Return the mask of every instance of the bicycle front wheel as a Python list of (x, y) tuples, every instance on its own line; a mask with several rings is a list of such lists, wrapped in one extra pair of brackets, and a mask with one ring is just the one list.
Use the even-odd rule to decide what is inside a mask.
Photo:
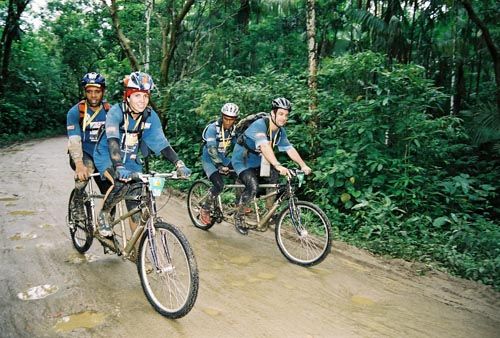
[(209, 230), (213, 226), (215, 222), (214, 217), (209, 224), (204, 224), (200, 219), (200, 211), (202, 207), (210, 193), (210, 186), (207, 182), (200, 180), (195, 181), (189, 190), (187, 200), (188, 212), (194, 226), (200, 229), (205, 230)]
[(154, 309), (164, 316), (174, 319), (185, 316), (193, 307), (197, 297), (199, 281), (198, 269), (192, 249), (185, 235), (173, 225), (162, 222), (156, 222), (154, 234), (150, 236), (146, 232), (140, 242), (138, 256), (137, 267), (144, 293)]
[(322, 210), (315, 204), (303, 201), (296, 201), (279, 215), (277, 224), (275, 228), (275, 236), (277, 244), (281, 252), (290, 262), (303, 266), (311, 266), (319, 263), (323, 261), (331, 250), (331, 228), (329, 220)]
[(83, 254), (89, 249), (93, 241), (93, 236), (91, 224), (92, 222), (92, 214), (91, 209), (90, 202), (85, 202), (84, 207), (85, 220), (75, 220), (75, 211), (77, 207), (74, 201), (75, 189), (73, 189), (70, 195), (68, 206), (67, 223), (70, 231), (70, 235), (72, 240), (73, 245), (78, 252)]

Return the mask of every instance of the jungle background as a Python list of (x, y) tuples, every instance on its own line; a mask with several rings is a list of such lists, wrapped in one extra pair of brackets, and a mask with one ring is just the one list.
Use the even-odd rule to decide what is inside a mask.
[[(166, 134), (178, 153), (195, 172), (194, 177), (202, 177), (199, 155), (202, 129), (216, 117), (225, 102), (237, 102), (243, 115), (269, 110), (273, 97), (284, 96), (292, 101), (294, 107), (287, 126), (289, 138), (313, 170), (301, 197), (319, 204), (331, 220), (336, 238), (377, 253), (423, 263), (422, 274), (433, 267), (500, 289), (500, 232), (498, 223), (500, 212), (500, 76), (499, 39), (500, 3), (493, 0), (301, 0), (83, 0), (0, 0), (2, 36), (0, 43), (0, 145), (5, 146), (18, 141), (65, 134), (66, 112), (83, 97), (79, 79), (88, 71), (101, 72), (107, 79), (106, 99), (114, 104), (122, 99), (122, 78), (134, 69), (151, 73), (157, 85), (152, 100), (164, 123)], [(155, 167), (169, 166), (157, 158), (150, 161)]]

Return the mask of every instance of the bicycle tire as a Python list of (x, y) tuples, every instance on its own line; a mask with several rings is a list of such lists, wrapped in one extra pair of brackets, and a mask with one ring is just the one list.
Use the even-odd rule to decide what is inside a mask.
[[(137, 265), (142, 287), (146, 297), (155, 310), (165, 317), (173, 319), (180, 318), (190, 312), (196, 300), (199, 286), (199, 275), (196, 261), (191, 247), (185, 235), (175, 226), (158, 220), (155, 224), (155, 232), (152, 246), (146, 232), (142, 237), (139, 246)], [(152, 257), (152, 247), (156, 248), (155, 252), (160, 268), (155, 268)]]
[(292, 263), (302, 266), (313, 266), (323, 261), (330, 252), (332, 243), (330, 222), (324, 212), (316, 205), (312, 203), (304, 201), (296, 201), (294, 209), (295, 216), (299, 218), (302, 228), (299, 234), (292, 221), (289, 207), (285, 208), (280, 214), (275, 229), (275, 238), (278, 246), (282, 254)]
[(73, 189), (70, 195), (68, 205), (68, 209), (67, 220), (73, 245), (76, 250), (80, 253), (84, 253), (89, 250), (92, 244), (93, 240), (93, 234), (90, 225), (92, 221), (92, 214), (91, 209), (90, 202), (85, 202), (84, 206), (85, 216), (85, 220), (84, 224), (79, 223), (75, 223), (72, 211), (72, 207), (74, 195), (76, 189)]
[(204, 201), (208, 195), (210, 186), (206, 181), (200, 180), (196, 180), (192, 185), (189, 190), (188, 194), (187, 201), (188, 212), (191, 220), (194, 226), (202, 230), (209, 230), (213, 226), (215, 222), (215, 218), (212, 218), (210, 224), (203, 224), (199, 218), (201, 206)]

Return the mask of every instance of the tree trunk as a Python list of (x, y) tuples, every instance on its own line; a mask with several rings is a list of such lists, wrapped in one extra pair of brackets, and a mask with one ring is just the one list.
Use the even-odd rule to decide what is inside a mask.
[(150, 53), (150, 27), (151, 17), (153, 13), (153, 0), (145, 0), (146, 9), (145, 13), (146, 25), (145, 54), (144, 67), (144, 71), (148, 73), (149, 73)]
[(500, 62), (497, 48), (494, 42), (488, 29), (484, 23), (476, 14), (469, 0), (460, 0), (468, 14), (470, 19), (478, 26), (482, 33), (484, 39), (493, 61), (494, 66), (494, 70), (496, 85), (496, 94), (497, 108), (500, 113)]
[(5, 86), (9, 77), (9, 68), (12, 44), (14, 40), (18, 39), (20, 31), (19, 22), (21, 16), (24, 11), (31, 0), (9, 0), (7, 17), (5, 20), (5, 24), (0, 43), (1, 62), (0, 85), (0, 96), (4, 94)]
[(308, 50), (309, 71), (308, 82), (309, 89), (310, 95), (309, 111), (313, 113), (313, 121), (316, 126), (318, 122), (316, 113), (317, 107), (317, 54), (316, 33), (315, 10), (315, 0), (307, 0), (307, 28)]
[(169, 45), (165, 47), (164, 52), (162, 56), (162, 60), (160, 70), (161, 77), (160, 80), (161, 84), (165, 86), (168, 84), (168, 78), (169, 70), (175, 51), (177, 47), (177, 40), (179, 31), (183, 21), (185, 17), (191, 8), (194, 3), (194, 0), (186, 0), (183, 7), (179, 13), (172, 21), (170, 25), (170, 30)]
[(139, 70), (139, 64), (135, 55), (130, 45), (129, 40), (124, 34), (121, 29), (121, 25), (120, 20), (118, 15), (118, 11), (116, 3), (116, 0), (111, 0), (111, 5), (112, 6), (108, 7), (106, 0), (102, 0), (104, 5), (109, 8), (111, 17), (112, 21), (114, 27), (121, 47), (130, 62), (131, 68), (135, 71)]

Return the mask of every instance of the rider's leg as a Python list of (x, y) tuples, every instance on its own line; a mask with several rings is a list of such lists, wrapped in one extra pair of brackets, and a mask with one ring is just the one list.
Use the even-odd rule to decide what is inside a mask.
[(255, 198), (257, 192), (258, 184), (258, 179), (256, 170), (252, 168), (240, 172), (239, 178), (245, 186), (245, 187), (241, 195), (237, 206), (237, 210), (235, 216), (235, 224), (236, 230), (240, 233), (245, 235), (249, 233), (245, 223), (244, 219), (245, 213), (245, 209), (249, 202)]
[[(274, 184), (278, 183), (279, 177), (279, 172), (273, 167), (271, 167), (270, 177), (266, 179), (266, 183), (273, 184)], [(268, 211), (269, 210), (270, 210), (276, 198), (276, 195), (266, 198), (265, 204)], [(276, 188), (267, 188), (266, 190), (266, 194), (272, 193), (275, 189)]]
[[(75, 221), (84, 221), (85, 217), (84, 202), (85, 188), (88, 183), (88, 180), (81, 180), (75, 177), (75, 187), (74, 202), (73, 206), (76, 208), (72, 211), (74, 212)], [(84, 152), (83, 155), (83, 162), (87, 169), (90, 174), (94, 171), (94, 165), (92, 159), (88, 154)], [(73, 170), (77, 169), (73, 160), (70, 155), (70, 165)]]
[[(129, 189), (126, 194), (127, 197), (131, 197), (135, 199), (133, 200), (126, 199), (125, 202), (128, 212), (139, 205), (139, 199), (138, 199), (140, 196), (142, 191), (142, 187), (140, 183), (134, 183), (136, 184), (131, 184)], [(141, 219), (141, 213), (136, 213), (129, 218), (129, 224), (131, 231), (131, 233), (134, 233), (136, 228), (139, 223)]]
[(212, 184), (212, 188), (211, 188), (207, 197), (200, 211), (200, 219), (203, 223), (207, 225), (211, 223), (211, 218), (210, 214), (213, 207), (215, 203), (217, 197), (222, 191), (224, 187), (224, 183), (221, 174), (217, 171), (210, 175), (209, 179)]
[(112, 229), (110, 225), (110, 213), (113, 208), (123, 199), (129, 189), (129, 185), (118, 180), (114, 180), (113, 177), (109, 171), (105, 171), (104, 175), (112, 184), (108, 190), (104, 198), (103, 205), (99, 215), (99, 231), (102, 236), (108, 236), (112, 235)]

